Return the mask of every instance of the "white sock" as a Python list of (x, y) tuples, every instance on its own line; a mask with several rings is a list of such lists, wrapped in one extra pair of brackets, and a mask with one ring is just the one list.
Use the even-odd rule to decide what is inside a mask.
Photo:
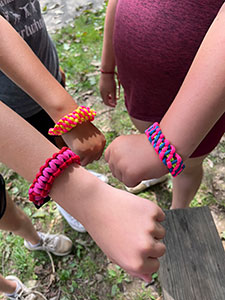
[(40, 236), (40, 240), (39, 243), (35, 244), (30, 243), (32, 242), (27, 241), (29, 244), (31, 248), (35, 248), (39, 246), (41, 246), (42, 239), (40, 235), (39, 234), (38, 232), (39, 238)]
[(10, 294), (5, 293), (6, 296), (11, 297), (17, 295), (17, 294), (21, 288), (21, 287), (17, 281), (13, 281), (16, 282), (17, 285), (15, 290), (14, 293)]

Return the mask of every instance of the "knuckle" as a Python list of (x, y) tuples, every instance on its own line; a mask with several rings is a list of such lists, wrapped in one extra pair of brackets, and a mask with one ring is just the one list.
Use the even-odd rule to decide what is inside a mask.
[(161, 251), (161, 252), (159, 256), (160, 257), (164, 255), (166, 251), (166, 247), (162, 242)]
[(149, 222), (148, 231), (152, 236), (155, 232), (156, 230), (156, 224), (153, 222)]
[(161, 232), (162, 237), (160, 238), (164, 238), (166, 234), (166, 229), (162, 226), (160, 224)]
[(152, 266), (152, 272), (154, 272), (158, 271), (158, 270), (160, 266), (159, 260), (156, 259), (154, 262), (154, 264)]

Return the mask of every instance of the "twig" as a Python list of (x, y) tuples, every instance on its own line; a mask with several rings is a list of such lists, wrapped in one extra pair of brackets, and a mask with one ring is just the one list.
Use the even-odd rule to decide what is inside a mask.
[(50, 259), (51, 263), (52, 270), (52, 274), (50, 276), (50, 281), (48, 287), (49, 288), (54, 281), (55, 279), (55, 269), (54, 262), (52, 256), (50, 252), (46, 251)]
[(2, 256), (2, 274), (4, 274), (4, 261), (5, 251), (3, 251)]

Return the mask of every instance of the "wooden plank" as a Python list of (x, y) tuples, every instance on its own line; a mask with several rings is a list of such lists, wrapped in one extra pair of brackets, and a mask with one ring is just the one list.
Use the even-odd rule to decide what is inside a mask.
[(212, 216), (208, 207), (200, 207), (198, 208), (192, 208), (172, 210), (166, 211), (166, 218), (164, 225), (166, 229), (166, 235), (164, 242), (167, 248), (166, 254), (160, 260), (159, 279), (162, 287), (164, 300), (225, 300), (225, 253)]

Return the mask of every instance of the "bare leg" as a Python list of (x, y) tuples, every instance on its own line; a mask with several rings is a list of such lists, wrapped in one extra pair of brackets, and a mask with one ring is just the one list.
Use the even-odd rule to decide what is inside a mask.
[[(1, 230), (10, 231), (17, 235), (18, 235), (28, 240), (32, 243), (35, 244), (39, 243), (40, 239), (31, 222), (28, 217), (24, 214), (24, 212), (15, 205), (8, 194), (7, 192), (6, 195), (6, 210), (3, 216), (0, 220), (0, 228)], [(5, 279), (1, 274), (0, 277), (0, 291), (6, 294), (12, 294), (15, 292), (17, 285), (15, 281)]]
[(188, 159), (185, 163), (185, 167), (184, 171), (175, 178), (173, 178), (173, 197), (171, 209), (188, 207), (191, 201), (194, 197), (198, 190), (202, 180), (203, 176), (203, 169), (202, 165), (203, 161), (206, 156), (201, 157)]
[(3, 216), (0, 220), (0, 229), (3, 230), (12, 232), (16, 235), (18, 235), (28, 241), (32, 244), (37, 244), (40, 242), (40, 238), (38, 234), (32, 224), (30, 220), (23, 211), (14, 204), (10, 197), (8, 193), (6, 193), (6, 198), (7, 202), (6, 206), (6, 210)]
[(13, 294), (15, 291), (17, 286), (16, 283), (10, 280), (5, 279), (0, 273), (0, 290), (2, 293), (9, 294)]

